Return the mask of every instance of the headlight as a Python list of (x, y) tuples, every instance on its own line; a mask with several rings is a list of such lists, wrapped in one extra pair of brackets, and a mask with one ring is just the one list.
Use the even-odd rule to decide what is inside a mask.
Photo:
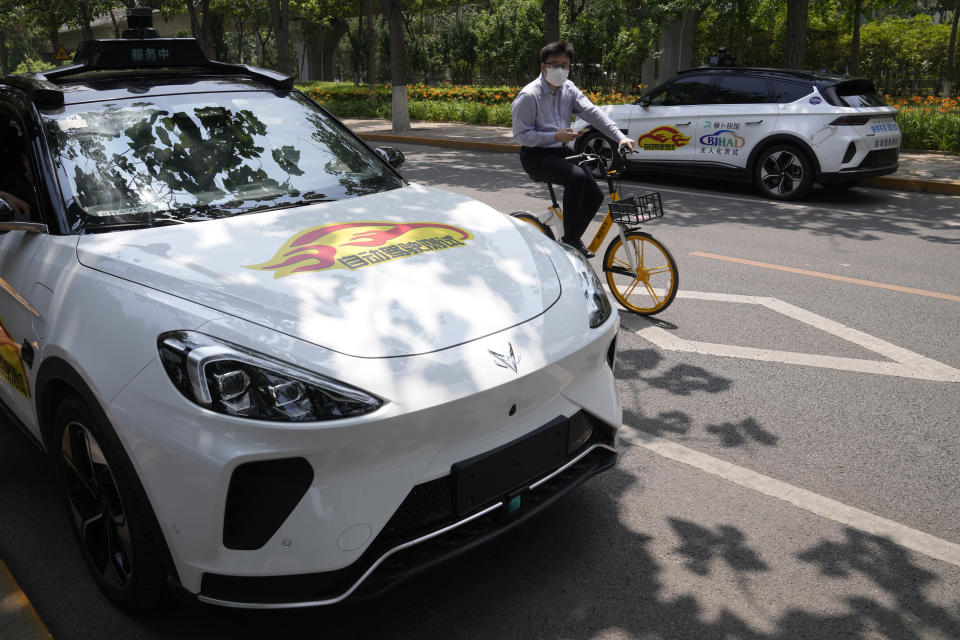
[(566, 245), (561, 244), (565, 254), (573, 265), (587, 302), (590, 328), (594, 328), (604, 323), (611, 315), (612, 307), (596, 273), (586, 258), (578, 251)]
[(381, 400), (356, 388), (298, 368), (197, 332), (177, 331), (161, 335), (158, 339), (158, 350), (164, 367), (174, 385), (190, 400), (208, 409), (233, 416), (276, 421), (321, 421), (363, 415), (374, 411), (384, 404)]

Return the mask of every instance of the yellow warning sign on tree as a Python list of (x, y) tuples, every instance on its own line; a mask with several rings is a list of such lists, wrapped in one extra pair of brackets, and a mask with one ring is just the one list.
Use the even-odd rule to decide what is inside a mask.
[(60, 47), (55, 57), (56, 60), (70, 60), (72, 57), (66, 50), (62, 45)]

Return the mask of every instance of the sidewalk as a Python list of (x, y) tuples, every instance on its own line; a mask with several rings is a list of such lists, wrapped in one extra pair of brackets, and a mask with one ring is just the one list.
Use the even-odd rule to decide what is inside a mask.
[[(390, 121), (378, 119), (346, 118), (342, 121), (363, 138), (370, 141), (416, 144), (500, 152), (516, 152), (520, 148), (512, 141), (512, 132), (508, 127), (476, 125), (461, 123), (412, 121), (412, 130), (401, 134), (392, 133)], [(861, 185), (866, 186), (920, 192), (960, 195), (960, 155), (942, 152), (900, 152), (898, 172), (886, 176), (864, 180)]]

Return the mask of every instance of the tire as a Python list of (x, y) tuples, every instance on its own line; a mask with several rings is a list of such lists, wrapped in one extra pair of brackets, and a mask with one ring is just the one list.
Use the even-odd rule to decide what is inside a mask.
[(510, 216), (523, 221), (535, 227), (542, 233), (547, 236), (552, 240), (556, 240), (555, 235), (549, 226), (542, 223), (536, 216), (529, 212), (525, 211), (517, 211), (509, 214)]
[(131, 612), (140, 613), (161, 608), (166, 603), (166, 547), (152, 511), (131, 464), (113, 431), (78, 396), (68, 395), (60, 402), (55, 415), (56, 466), (64, 494), (68, 516), (84, 560), (94, 579), (104, 594), (119, 607)]
[(601, 161), (590, 166), (590, 170), (593, 176), (598, 179), (605, 179), (607, 171), (611, 166), (617, 145), (597, 131), (592, 131), (584, 135), (583, 139), (577, 146), (578, 153), (589, 153), (594, 154), (600, 157)]
[(637, 272), (632, 267), (627, 250), (619, 235), (609, 244), (603, 258), (603, 268), (609, 289), (617, 300), (624, 308), (641, 315), (653, 315), (666, 309), (675, 298), (679, 282), (677, 265), (672, 255), (660, 242), (645, 232), (633, 231), (626, 235), (627, 247), (633, 246), (639, 259)]
[(859, 180), (850, 180), (850, 181), (822, 184), (823, 188), (828, 191), (835, 192), (839, 192), (851, 189), (859, 185), (861, 181)]
[(813, 168), (806, 154), (794, 145), (775, 145), (759, 153), (754, 169), (754, 181), (758, 189), (767, 197), (778, 200), (796, 200), (805, 196), (809, 191), (813, 183)]

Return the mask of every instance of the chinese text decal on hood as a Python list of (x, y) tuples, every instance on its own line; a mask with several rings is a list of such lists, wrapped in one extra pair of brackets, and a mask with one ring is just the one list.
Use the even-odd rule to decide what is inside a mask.
[(353, 270), (423, 253), (464, 246), (466, 241), (475, 238), (469, 231), (454, 226), (431, 222), (400, 223), (377, 221), (336, 223), (309, 228), (295, 234), (279, 249), (271, 260), (260, 264), (244, 266), (254, 270), (273, 271), (275, 278), (301, 273), (338, 269)]

